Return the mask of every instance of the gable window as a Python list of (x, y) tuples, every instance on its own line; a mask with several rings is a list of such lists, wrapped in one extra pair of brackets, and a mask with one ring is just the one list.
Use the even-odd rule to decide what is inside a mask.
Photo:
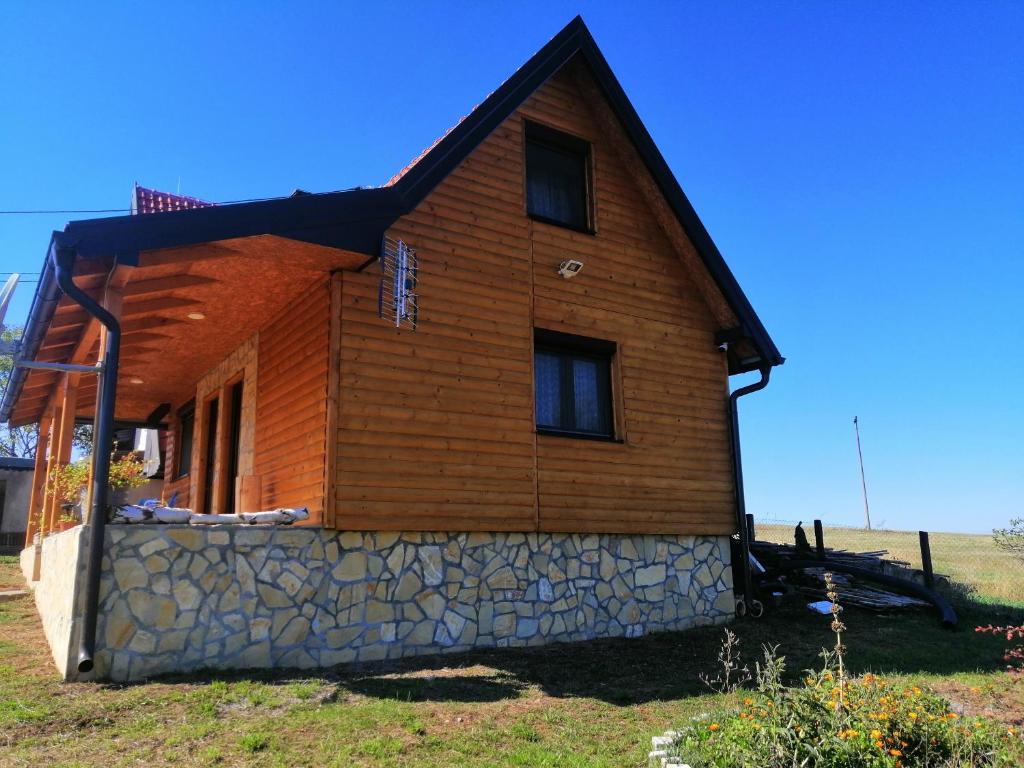
[(615, 343), (538, 329), (535, 332), (535, 382), (536, 424), (538, 432), (551, 434), (610, 439), (614, 439), (614, 423), (611, 392), (611, 371), (615, 348)]
[(526, 167), (527, 209), (529, 216), (535, 219), (584, 231), (590, 231), (589, 170), (590, 144), (584, 140), (531, 122), (526, 122)]
[(178, 478), (190, 475), (192, 459), (192, 447), (195, 419), (195, 404), (193, 400), (178, 411), (179, 422), (177, 452), (176, 473)]

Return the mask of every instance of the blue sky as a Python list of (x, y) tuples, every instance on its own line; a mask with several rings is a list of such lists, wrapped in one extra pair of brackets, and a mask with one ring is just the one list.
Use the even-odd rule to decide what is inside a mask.
[[(132, 182), (220, 201), (286, 194), (296, 187), (319, 191), (382, 183), (508, 76), (572, 17), (581, 13), (640, 114), (785, 356), (768, 389), (741, 401), (748, 508), (760, 517), (858, 523), (864, 517), (851, 418), (860, 416), (873, 518), (889, 527), (984, 531), (1024, 514), (1021, 293), (1024, 276), (1024, 3), (561, 3), (539, 3), (198, 3), (150, 4), (4, 3), (0, 15), (0, 210), (126, 208)], [(0, 215), (0, 271), (38, 272), (49, 233), (74, 215)], [(32, 286), (25, 286), (8, 314), (11, 321), (26, 317)]]

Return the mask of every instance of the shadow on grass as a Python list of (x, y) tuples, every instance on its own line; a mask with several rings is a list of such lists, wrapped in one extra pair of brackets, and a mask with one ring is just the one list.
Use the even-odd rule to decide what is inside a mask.
[[(679, 699), (709, 693), (699, 674), (714, 673), (723, 628), (702, 628), (685, 632), (652, 634), (640, 639), (606, 639), (533, 648), (483, 649), (464, 653), (344, 666), (326, 670), (288, 670), (205, 673), (163, 678), (163, 682), (250, 681), (275, 686), (307, 681), (334, 688), (322, 704), (343, 703), (350, 695), (396, 701), (493, 702), (516, 699), (532, 686), (553, 697), (586, 697), (617, 705)], [(974, 604), (959, 605), (960, 625), (956, 630), (943, 629), (932, 613), (879, 614), (853, 608), (845, 612), (848, 665), (854, 673), (947, 675), (964, 672), (990, 672), (1002, 670), (1002, 639), (973, 632), (976, 625), (1024, 620), (1024, 613), (1017, 607)], [(751, 666), (762, 657), (762, 646), (777, 646), (794, 681), (804, 670), (819, 666), (821, 649), (834, 643), (827, 618), (810, 612), (800, 600), (771, 611), (762, 620), (739, 619), (730, 626), (740, 639), (743, 662)]]
[(342, 685), (349, 691), (369, 697), (415, 702), (429, 701), (434, 702), (467, 702), (484, 703), (518, 698), (526, 687), (526, 683), (514, 677), (498, 673), (490, 674), (393, 676), (373, 675), (348, 681)]

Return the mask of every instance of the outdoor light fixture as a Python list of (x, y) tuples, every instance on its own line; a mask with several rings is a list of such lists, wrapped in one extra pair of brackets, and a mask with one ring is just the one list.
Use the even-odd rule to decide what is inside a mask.
[(584, 265), (583, 262), (572, 259), (563, 261), (560, 265), (558, 272), (563, 277), (567, 279), (571, 278), (581, 271)]
[(191, 312), (187, 314), (188, 318), (192, 320), (202, 320), (206, 317), (204, 313), (200, 312)]

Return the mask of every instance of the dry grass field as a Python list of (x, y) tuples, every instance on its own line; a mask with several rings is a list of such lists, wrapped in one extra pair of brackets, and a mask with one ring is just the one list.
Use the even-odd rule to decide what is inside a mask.
[[(996, 548), (991, 535), (930, 532), (929, 536), (934, 570), (938, 574), (946, 575), (950, 580), (973, 588), (979, 600), (1015, 604), (1024, 604), (1024, 562)], [(861, 552), (887, 550), (889, 559), (907, 562), (915, 569), (921, 569), (921, 558), (918, 533), (914, 531), (830, 527), (826, 525), (824, 531), (825, 547)], [(794, 540), (794, 526), (790, 524), (756, 524), (756, 537), (761, 540), (792, 544)], [(813, 545), (813, 524), (805, 520), (804, 529)]]

